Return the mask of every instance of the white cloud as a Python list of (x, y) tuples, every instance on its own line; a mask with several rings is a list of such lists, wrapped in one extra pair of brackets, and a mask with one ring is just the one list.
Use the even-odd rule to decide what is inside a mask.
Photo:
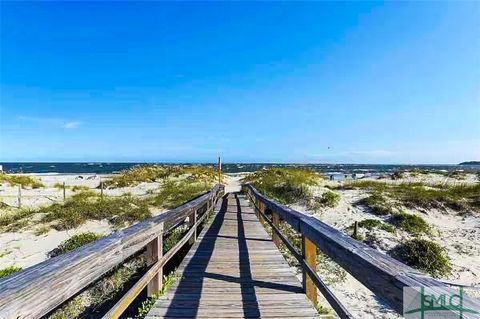
[(70, 121), (65, 119), (41, 117), (34, 117), (19, 115), (21, 116), (17, 116), (18, 119), (22, 121), (28, 122), (40, 125), (51, 126), (67, 129), (74, 129), (78, 127), (78, 126), (82, 124), (80, 121)]
[(62, 125), (63, 128), (70, 129), (74, 129), (78, 127), (81, 123), (82, 122), (74, 121), (72, 122), (67, 122)]

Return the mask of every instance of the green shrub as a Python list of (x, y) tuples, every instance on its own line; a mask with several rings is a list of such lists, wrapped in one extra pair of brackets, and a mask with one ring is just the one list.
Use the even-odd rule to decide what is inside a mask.
[(404, 242), (388, 252), (391, 256), (405, 263), (410, 266), (426, 272), (434, 277), (439, 277), (448, 276), (452, 271), (449, 259), (444, 249), (434, 242), (417, 238)]
[(26, 187), (37, 188), (44, 187), (44, 185), (38, 180), (32, 177), (23, 175), (11, 175), (3, 173), (0, 173), (0, 184), (6, 183), (12, 186), (21, 185), (22, 188), (28, 188)]
[(323, 193), (321, 199), (321, 203), (328, 207), (332, 208), (336, 207), (341, 198), (341, 196), (337, 193), (330, 191), (328, 191)]
[(20, 267), (14, 266), (10, 266), (2, 269), (0, 269), (0, 278), (3, 278), (20, 271), (23, 269)]
[(68, 239), (64, 241), (55, 249), (49, 253), (49, 257), (55, 257), (64, 254), (77, 248), (83, 246), (87, 244), (95, 241), (103, 237), (102, 235), (91, 232), (85, 232), (73, 236)]
[(321, 178), (315, 171), (304, 168), (269, 168), (269, 169), (258, 171), (248, 175), (241, 181), (244, 183), (252, 183), (255, 188), (261, 193), (282, 203), (289, 204), (303, 200), (310, 200), (312, 197), (312, 193), (309, 188), (309, 186), (317, 185)]
[(372, 194), (365, 198), (359, 201), (359, 204), (363, 205), (370, 209), (371, 212), (376, 215), (389, 215), (395, 213), (395, 210), (393, 206), (389, 201), (382, 193), (378, 192), (373, 192)]
[(426, 234), (430, 233), (430, 227), (424, 219), (419, 216), (402, 212), (393, 214), (390, 220), (391, 223), (404, 230), (410, 233), (415, 235)]

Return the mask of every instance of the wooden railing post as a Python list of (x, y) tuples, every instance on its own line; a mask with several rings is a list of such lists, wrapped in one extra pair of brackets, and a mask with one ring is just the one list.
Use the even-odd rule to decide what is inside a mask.
[[(150, 266), (156, 263), (163, 255), (163, 222), (162, 224), (160, 235), (150, 242), (147, 246), (146, 258), (147, 266)], [(162, 287), (163, 269), (161, 268), (158, 272), (147, 285), (147, 294), (149, 298), (155, 293), (159, 292)]]
[(195, 226), (197, 219), (197, 211), (195, 210), (189, 217), (189, 221), (188, 223), (189, 227), (193, 227), (195, 228), (193, 233), (190, 239), (189, 240), (189, 244), (191, 245), (195, 243), (197, 236), (197, 227)]
[[(302, 253), (303, 257), (306, 262), (312, 269), (315, 273), (317, 269), (316, 264), (316, 248), (315, 244), (302, 234)], [(317, 302), (317, 288), (311, 279), (307, 274), (305, 270), (303, 270), (303, 287), (306, 294), (312, 303), (316, 306)]]
[[(280, 219), (278, 214), (274, 212), (272, 212), (272, 222), (274, 226), (278, 229), (280, 229)], [(275, 231), (272, 231), (272, 239), (276, 246), (280, 248), (281, 240), (280, 238)]]

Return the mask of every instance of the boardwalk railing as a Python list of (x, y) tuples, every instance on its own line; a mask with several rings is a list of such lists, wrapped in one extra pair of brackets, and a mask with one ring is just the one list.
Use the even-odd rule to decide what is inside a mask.
[[(197, 237), (197, 228), (214, 208), (217, 201), (224, 193), (224, 186), (216, 185), (207, 193), (181, 206), (139, 223), (61, 256), (56, 257), (26, 269), (4, 279), (0, 280), (0, 318), (38, 318), (47, 314), (94, 282), (127, 259), (146, 248), (148, 270), (143, 276), (103, 318), (118, 318), (139, 293), (146, 287), (149, 296), (158, 291), (162, 288), (162, 268), (180, 249), (187, 241), (194, 242)], [(187, 221), (190, 228), (180, 241), (164, 255), (162, 251), (162, 242), (164, 236)]]
[[(317, 303), (317, 288), (341, 318), (354, 318), (321, 279), (316, 272), (316, 251), (317, 247), (375, 294), (386, 302), (398, 313), (403, 314), (404, 287), (413, 287), (409, 292), (418, 291), (420, 296), (420, 287), (428, 287), (437, 295), (452, 296), (451, 290), (443, 283), (425, 275), (414, 269), (356, 240), (313, 217), (304, 214), (279, 203), (261, 194), (250, 184), (242, 185), (242, 191), (249, 197), (256, 209), (258, 215), (264, 219), (272, 228), (274, 241), (278, 246), (282, 241), (292, 254), (298, 260), (303, 272), (303, 286), (308, 298), (315, 304)], [(280, 222), (286, 222), (297, 232), (302, 235), (302, 252), (297, 251), (280, 230)], [(462, 305), (446, 310), (458, 316), (460, 308), (480, 310), (480, 302), (476, 299), (464, 299)], [(478, 318), (478, 314), (463, 312), (463, 318)]]

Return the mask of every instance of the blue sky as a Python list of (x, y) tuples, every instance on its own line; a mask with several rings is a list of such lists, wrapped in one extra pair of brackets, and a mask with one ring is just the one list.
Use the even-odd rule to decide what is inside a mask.
[(130, 3), (53, 2), (45, 3), (1, 2), (0, 67), (0, 161), (214, 161), (219, 154), (228, 162), (403, 163), (455, 163), (466, 160), (480, 160), (480, 2), (320, 2), (302, 3), (286, 2), (164, 3), (160, 2)]

